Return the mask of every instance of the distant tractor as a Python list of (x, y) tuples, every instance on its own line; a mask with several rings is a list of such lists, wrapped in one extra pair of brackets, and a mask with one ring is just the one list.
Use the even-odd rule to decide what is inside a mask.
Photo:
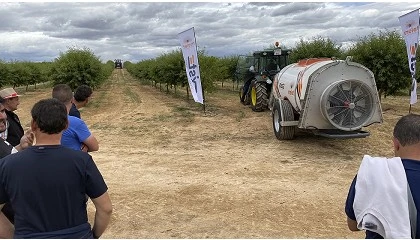
[(120, 59), (115, 59), (115, 68), (118, 69), (122, 69), (123, 67), (122, 60)]
[(351, 61), (351, 56), (344, 60), (339, 60), (328, 58), (314, 58), (301, 60), (297, 63), (291, 64), (283, 68), (275, 77), (273, 81), (273, 88), (269, 102), (269, 107), (272, 111), (272, 120), (274, 133), (277, 139), (282, 140), (294, 139), (296, 129), (308, 131), (316, 135), (332, 138), (363, 138), (370, 134), (361, 129), (374, 123), (383, 123), (381, 106), (374, 76), (370, 70), (362, 65)]
[(268, 109), (268, 102), (272, 86), (272, 79), (282, 68), (289, 64), (289, 55), (291, 50), (280, 48), (277, 41), (274, 49), (269, 49), (261, 51), (257, 51), (253, 52), (252, 56), (240, 56), (236, 71), (236, 79), (244, 84), (240, 87), (239, 92), (240, 101), (245, 105), (250, 105), (253, 111), (258, 112)]

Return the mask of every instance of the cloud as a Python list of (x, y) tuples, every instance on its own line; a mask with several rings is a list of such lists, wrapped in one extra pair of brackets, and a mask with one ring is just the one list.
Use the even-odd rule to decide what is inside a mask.
[(26, 61), (51, 61), (72, 46), (85, 47), (90, 49), (104, 62), (118, 58), (134, 62), (156, 57), (164, 53), (179, 49), (178, 33), (194, 26), (198, 46), (210, 55), (221, 57), (248, 53), (254, 50), (260, 50), (278, 41), (289, 47), (293, 47), (299, 39), (310, 39), (316, 36), (328, 37), (339, 44), (348, 45), (362, 37), (383, 30), (400, 30), (398, 17), (420, 7), (420, 3), (410, 2), (403, 3), (393, 2), (289, 2), (228, 2), (123, 2), (119, 3), (101, 2), (0, 2), (0, 58), (7, 61), (11, 59)]

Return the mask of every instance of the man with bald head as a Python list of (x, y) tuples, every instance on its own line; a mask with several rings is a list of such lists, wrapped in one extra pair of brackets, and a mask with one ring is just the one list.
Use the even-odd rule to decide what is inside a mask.
[(377, 157), (373, 158), (365, 155), (358, 173), (351, 184), (345, 206), (345, 212), (347, 216), (347, 222), (348, 228), (352, 231), (366, 230), (365, 234), (367, 239), (381, 238), (420, 238), (420, 221), (417, 220), (420, 215), (420, 188), (418, 187), (420, 183), (420, 115), (416, 114), (410, 114), (402, 117), (398, 120), (394, 128), (392, 140), (395, 158), (385, 158)]
[[(63, 133), (61, 141), (62, 145), (76, 150), (80, 150), (88, 152), (96, 151), (100, 148), (97, 139), (92, 134), (83, 120), (79, 118), (68, 115), (69, 126)], [(71, 88), (66, 84), (59, 84), (54, 87), (52, 93), (52, 97), (58, 100), (66, 105), (68, 114), (72, 106), (73, 94)]]

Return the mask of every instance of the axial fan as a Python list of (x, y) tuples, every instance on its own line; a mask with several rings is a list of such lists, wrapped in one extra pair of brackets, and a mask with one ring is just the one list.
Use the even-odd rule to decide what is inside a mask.
[(374, 111), (373, 101), (374, 97), (373, 93), (369, 87), (364, 83), (358, 80), (346, 80), (342, 81), (336, 82), (326, 88), (321, 97), (321, 110), (325, 118), (334, 126), (339, 129), (347, 131), (357, 130), (363, 127), (369, 120), (371, 118)]

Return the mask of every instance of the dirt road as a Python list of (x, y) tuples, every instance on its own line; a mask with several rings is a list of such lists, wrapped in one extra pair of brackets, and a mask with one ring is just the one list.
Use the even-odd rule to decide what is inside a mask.
[[(108, 185), (114, 208), (111, 224), (103, 236), (105, 238), (364, 238), (364, 233), (353, 233), (347, 230), (344, 203), (349, 185), (358, 168), (364, 154), (392, 157), (391, 138), (391, 129), (399, 117), (408, 112), (408, 96), (383, 99), (384, 123), (365, 128), (372, 133), (367, 139), (334, 140), (302, 134), (292, 141), (278, 141), (273, 134), (269, 112), (256, 113), (247, 107), (240, 104), (236, 93), (227, 88), (206, 96), (207, 103), (206, 112), (191, 100), (166, 94), (151, 86), (142, 85), (136, 81), (124, 70), (116, 69), (110, 79), (100, 89), (96, 89), (91, 103), (81, 111), (81, 115), (100, 142), (100, 150), (92, 154)], [(29, 126), (29, 110), (36, 101), (51, 96), (51, 87), (26, 92), (21, 98), (18, 114), (25, 125)], [(93, 218), (93, 206), (89, 203), (89, 216)], [(417, 106), (412, 112), (420, 112)]]

